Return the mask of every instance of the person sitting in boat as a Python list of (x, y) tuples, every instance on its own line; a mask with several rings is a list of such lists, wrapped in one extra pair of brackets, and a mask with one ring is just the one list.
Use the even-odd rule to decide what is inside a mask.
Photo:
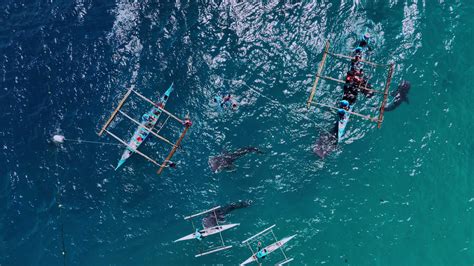
[(347, 111), (349, 111), (350, 107), (349, 101), (345, 100), (342, 100), (340, 103), (340, 108), (338, 110), (338, 114), (340, 119), (344, 119), (345, 116)]
[(372, 90), (372, 86), (371, 84), (366, 81), (368, 80), (362, 79), (362, 81), (358, 84), (358, 88), (367, 98), (371, 98), (374, 94), (374, 91)]
[(345, 84), (343, 88), (344, 91), (343, 96), (343, 100), (344, 100), (348, 101), (350, 105), (352, 105), (356, 102), (358, 93), (357, 87), (353, 84)]
[(259, 241), (257, 245), (257, 250), (256, 257), (259, 259), (264, 259), (268, 253), (266, 249), (264, 247), (262, 250), (262, 243)]
[(362, 69), (352, 69), (348, 71), (346, 75), (346, 83), (359, 83), (362, 81), (362, 77), (364, 74)]
[(363, 68), (363, 65), (361, 61), (361, 55), (357, 53), (353, 59), (351, 59), (351, 70), (355, 71), (364, 69)]
[(201, 241), (203, 237), (201, 233), (197, 228), (194, 234), (194, 238), (200, 241)]
[(352, 70), (349, 70), (346, 74), (346, 80), (345, 78), (346, 84), (349, 84), (353, 82), (353, 79), (355, 75), (355, 71), (351, 69)]
[(153, 116), (147, 113), (142, 116), (142, 121), (145, 122), (145, 126), (147, 127), (151, 127), (149, 126), (153, 124), (151, 123), (156, 119)]
[(148, 113), (144, 113), (146, 114), (143, 114), (142, 119), (142, 121), (146, 122), (147, 121), (150, 119), (150, 115)]

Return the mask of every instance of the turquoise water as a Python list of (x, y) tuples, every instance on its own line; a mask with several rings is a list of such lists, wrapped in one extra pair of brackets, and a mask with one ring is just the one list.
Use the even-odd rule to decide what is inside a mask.
[[(0, 265), (63, 265), (61, 226), (64, 230), (65, 261), (67, 265), (235, 265), (249, 256), (249, 251), (239, 242), (273, 223), (278, 237), (299, 234), (286, 248), (287, 254), (295, 258), (294, 265), (472, 265), (474, 261), (473, 223), (474, 187), (472, 181), (474, 141), (469, 137), (473, 129), (469, 108), (473, 73), (474, 4), (467, 1), (318, 1), (306, 2), (252, 1), (189, 2), (117, 1), (108, 3), (78, 0), (58, 2), (6, 1), (1, 4), (0, 40), (2, 85), (0, 89), (2, 136), (0, 183)], [(372, 123), (354, 119), (349, 123), (346, 140), (339, 150), (322, 161), (312, 153), (312, 144), (333, 123), (334, 115), (322, 110), (306, 111), (305, 104), (327, 38), (335, 52), (348, 53), (357, 37), (367, 29), (373, 35), (375, 50), (370, 60), (396, 63), (392, 91), (402, 79), (411, 81), (410, 102), (387, 114), (380, 130)], [(112, 171), (123, 151), (120, 146), (67, 143), (60, 149), (46, 142), (50, 136), (59, 132), (69, 138), (115, 143), (113, 139), (97, 137), (96, 133), (130, 85), (154, 99), (173, 82), (176, 89), (166, 107), (182, 118), (188, 111), (194, 123), (175, 159), (179, 167), (157, 177), (155, 167), (137, 156), (132, 157), (119, 172)], [(224, 234), (226, 242), (235, 246), (230, 250), (200, 258), (193, 258), (200, 246), (192, 243), (171, 243), (193, 229), (181, 217), (213, 206), (246, 199), (254, 200), (251, 207), (231, 212), (226, 221), (242, 224)], [(208, 157), (248, 145), (260, 147), (266, 154), (252, 154), (237, 160), (237, 171), (212, 174), (208, 166)], [(223, 92), (235, 94), (241, 103), (238, 111), (218, 114), (209, 104), (212, 97)], [(316, 97), (329, 104), (334, 102), (342, 92), (334, 84), (322, 82)], [(165, 147), (154, 140), (144, 143), (143, 152), (163, 159)], [(124, 109), (136, 118), (148, 108), (135, 97)], [(122, 119), (111, 126), (121, 136), (131, 135), (134, 126)], [(344, 64), (329, 59), (327, 73), (338, 77), (346, 69)], [(360, 113), (373, 111), (375, 102), (362, 100), (357, 103)], [(162, 134), (175, 140), (180, 126), (172, 123)], [(266, 259), (266, 264), (282, 260), (281, 254), (276, 253)]]

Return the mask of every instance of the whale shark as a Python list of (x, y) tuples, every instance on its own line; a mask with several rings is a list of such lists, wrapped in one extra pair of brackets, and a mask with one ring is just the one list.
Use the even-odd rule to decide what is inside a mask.
[(225, 205), (225, 206), (220, 208), (216, 210), (216, 213), (217, 217), (214, 214), (214, 212), (212, 212), (208, 215), (203, 218), (202, 221), (202, 225), (206, 228), (218, 225), (217, 224), (216, 219), (216, 217), (219, 222), (224, 222), (225, 220), (225, 215), (226, 215), (232, 211), (238, 209), (249, 207), (253, 202), (250, 200), (243, 200), (245, 201), (240, 201)]
[(337, 121), (335, 125), (331, 130), (322, 133), (320, 136), (313, 147), (313, 152), (317, 155), (322, 159), (323, 159), (330, 153), (337, 149), (337, 143), (338, 141), (337, 136), (338, 130)]
[(404, 102), (409, 103), (408, 97), (408, 93), (411, 87), (411, 84), (407, 81), (403, 80), (399, 85), (397, 89), (393, 92), (391, 94), (394, 98), (392, 102), (387, 106), (385, 107), (385, 111), (392, 111), (394, 110), (398, 107)]
[(223, 170), (227, 170), (229, 171), (235, 169), (234, 161), (245, 155), (249, 153), (254, 152), (258, 154), (264, 153), (257, 148), (253, 147), (245, 147), (243, 148), (237, 149), (236, 151), (229, 153), (225, 153), (216, 156), (210, 157), (208, 162), (209, 166), (213, 172), (217, 173)]

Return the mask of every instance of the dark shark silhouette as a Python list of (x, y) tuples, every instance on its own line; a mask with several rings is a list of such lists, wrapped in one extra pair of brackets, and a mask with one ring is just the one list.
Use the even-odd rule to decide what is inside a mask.
[(337, 146), (338, 139), (337, 138), (338, 128), (337, 123), (339, 122), (336, 122), (335, 126), (329, 131), (323, 133), (316, 142), (313, 148), (313, 152), (317, 155), (322, 159), (323, 159), (330, 153), (335, 150), (336, 150)]
[(226, 153), (216, 156), (210, 157), (208, 162), (210, 167), (213, 172), (219, 172), (223, 170), (231, 170), (235, 169), (234, 162), (234, 161), (243, 156), (249, 153), (254, 152), (260, 154), (264, 153), (257, 148), (253, 147), (245, 147), (243, 148), (238, 149), (235, 151), (230, 153)]
[(399, 85), (397, 89), (393, 92), (391, 94), (394, 98), (392, 102), (386, 107), (385, 106), (385, 111), (392, 111), (396, 109), (398, 107), (404, 102), (409, 103), (408, 97), (408, 93), (411, 87), (411, 84), (407, 81), (403, 80)]
[(240, 201), (229, 204), (216, 210), (216, 212), (217, 218), (214, 214), (214, 212), (212, 212), (207, 216), (202, 219), (202, 225), (206, 228), (214, 226), (218, 225), (217, 224), (216, 220), (220, 222), (224, 222), (225, 220), (225, 215), (229, 213), (234, 210), (248, 207), (252, 204), (252, 200), (247, 200), (243, 201)]

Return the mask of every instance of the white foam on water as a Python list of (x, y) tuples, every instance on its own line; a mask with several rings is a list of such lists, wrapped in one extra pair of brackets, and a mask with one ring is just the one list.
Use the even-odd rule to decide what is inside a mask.
[(114, 47), (113, 60), (121, 66), (127, 68), (131, 67), (130, 71), (132, 75), (131, 80), (132, 84), (136, 79), (140, 67), (139, 60), (143, 47), (142, 43), (139, 36), (140, 12), (140, 1), (135, 1), (131, 2), (126, 0), (123, 0), (118, 3), (116, 8), (113, 12), (115, 15), (115, 20), (111, 31), (108, 35), (107, 38), (110, 44)]

